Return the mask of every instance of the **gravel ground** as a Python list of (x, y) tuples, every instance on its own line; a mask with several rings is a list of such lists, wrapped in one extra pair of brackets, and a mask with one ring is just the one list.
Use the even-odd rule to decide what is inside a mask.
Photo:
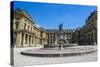
[[(84, 62), (97, 61), (97, 52), (95, 52), (83, 55), (75, 56), (61, 57), (36, 57), (21, 55), (20, 53), (21, 51), (29, 49), (32, 49), (32, 48), (33, 47), (29, 47), (27, 48), (14, 48), (14, 66), (23, 66), (34, 65), (47, 64), (52, 64), (65, 63), (69, 63), (80, 62)], [(88, 46), (91, 47), (95, 47), (96, 49), (96, 46)], [(37, 49), (38, 48), (33, 48), (33, 49)], [(87, 47), (85, 46), (84, 46), (82, 47)]]

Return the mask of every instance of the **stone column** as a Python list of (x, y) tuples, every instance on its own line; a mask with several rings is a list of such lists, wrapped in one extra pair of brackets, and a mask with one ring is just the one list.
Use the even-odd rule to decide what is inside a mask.
[(37, 38), (35, 38), (35, 47), (37, 43)]
[(34, 42), (33, 41), (33, 35), (32, 38), (32, 47)]
[(30, 38), (30, 46), (32, 46), (32, 35)]
[(23, 46), (25, 46), (25, 34), (23, 34)]
[(21, 42), (22, 38), (21, 33), (17, 33), (16, 40), (16, 47), (20, 47), (21, 46)]
[(93, 45), (96, 45), (95, 37), (95, 33), (93, 31)]
[(30, 34), (29, 37), (29, 47), (31, 43), (30, 44), (31, 38)]
[(29, 46), (29, 35), (27, 35), (27, 46)]
[(33, 37), (33, 46), (35, 46), (35, 37)]
[(89, 35), (89, 46), (91, 43), (91, 35)]
[(36, 46), (36, 37), (34, 37), (34, 46)]
[(32, 37), (30, 35), (30, 47), (32, 43)]

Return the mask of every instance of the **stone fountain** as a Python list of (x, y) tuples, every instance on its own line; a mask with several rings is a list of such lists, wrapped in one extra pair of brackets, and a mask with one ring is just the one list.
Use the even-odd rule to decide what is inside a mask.
[[(78, 46), (64, 47), (64, 44), (66, 44), (66, 46), (70, 45), (66, 39), (64, 39), (64, 34), (63, 36), (64, 33), (63, 28), (63, 24), (60, 24), (59, 26), (58, 35), (56, 39), (57, 44), (56, 45), (54, 44), (53, 46), (51, 45), (47, 45), (43, 48), (35, 49), (30, 49), (22, 51), (21, 54), (24, 55), (32, 56), (39, 57), (60, 57), (67, 56), (71, 56), (76, 55), (74, 56), (78, 55), (85, 54), (93, 52), (94, 52), (98, 49), (93, 48), (95, 47), (83, 46)], [(55, 48), (55, 46), (58, 47), (59, 48)], [(52, 46), (53, 48), (51, 48)]]
[(56, 40), (59, 46), (59, 50), (61, 50), (63, 48), (64, 44), (65, 42), (67, 46), (69, 44), (67, 40), (64, 39), (64, 33), (63, 28), (63, 24), (60, 24), (59, 27), (57, 40)]
[(64, 49), (64, 47), (66, 47), (70, 45), (68, 41), (65, 39), (64, 34), (65, 33), (63, 29), (63, 24), (61, 23), (60, 25), (59, 23), (58, 30), (56, 33), (57, 33), (56, 41), (55, 39), (55, 44), (48, 44), (44, 45), (44, 48), (51, 48), (52, 47), (53, 48), (58, 47), (58, 50)]

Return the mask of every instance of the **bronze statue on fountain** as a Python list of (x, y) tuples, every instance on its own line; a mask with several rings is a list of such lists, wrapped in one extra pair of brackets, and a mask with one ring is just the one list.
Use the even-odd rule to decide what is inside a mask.
[(68, 44), (68, 41), (65, 40), (64, 37), (63, 25), (62, 22), (59, 26), (58, 35), (57, 41), (59, 46), (60, 51), (64, 46), (64, 44)]
[(58, 28), (59, 28), (57, 32), (57, 36), (55, 42), (57, 44), (53, 44), (47, 45), (49, 44), (43, 46), (46, 47), (48, 48), (51, 47), (58, 47), (59, 50), (64, 49), (62, 48), (66, 45), (67, 47), (69, 45), (68, 41), (64, 38), (65, 36), (64, 35), (63, 24), (61, 24), (63, 23), (59, 24)]

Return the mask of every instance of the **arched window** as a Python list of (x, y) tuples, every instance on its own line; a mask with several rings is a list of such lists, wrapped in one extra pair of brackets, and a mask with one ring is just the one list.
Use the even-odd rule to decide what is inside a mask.
[(18, 29), (19, 25), (19, 22), (16, 22), (15, 25), (16, 25), (16, 29)]

